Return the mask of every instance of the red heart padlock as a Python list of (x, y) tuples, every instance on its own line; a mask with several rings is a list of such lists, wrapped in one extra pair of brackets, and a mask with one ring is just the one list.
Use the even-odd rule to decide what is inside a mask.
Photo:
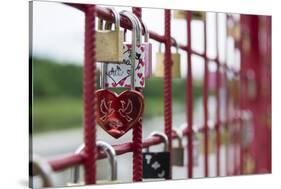
[(144, 99), (143, 95), (139, 92), (134, 90), (129, 91), (125, 91), (119, 94), (109, 90), (105, 89), (101, 89), (96, 91), (97, 101), (97, 123), (109, 134), (115, 138), (118, 138), (122, 136), (133, 127), (134, 124), (141, 119), (143, 114), (144, 108)]

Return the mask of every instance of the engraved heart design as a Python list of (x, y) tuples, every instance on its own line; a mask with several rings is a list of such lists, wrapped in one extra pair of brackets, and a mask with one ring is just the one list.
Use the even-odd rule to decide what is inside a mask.
[(105, 131), (116, 139), (122, 136), (134, 126), (137, 121), (141, 119), (144, 109), (144, 97), (140, 92), (136, 91), (125, 91), (119, 94), (109, 90), (105, 89), (101, 89), (96, 91), (97, 101), (97, 108), (96, 112), (97, 118), (97, 122)]

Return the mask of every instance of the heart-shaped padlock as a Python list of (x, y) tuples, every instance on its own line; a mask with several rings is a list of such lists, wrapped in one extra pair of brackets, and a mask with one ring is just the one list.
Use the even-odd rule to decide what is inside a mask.
[(144, 107), (144, 100), (143, 96), (140, 92), (136, 91), (125, 91), (118, 95), (118, 94), (112, 91), (105, 89), (96, 92), (97, 98), (97, 123), (108, 133), (115, 138), (118, 138), (125, 134), (135, 123), (141, 119)]
[(140, 34), (140, 27), (134, 17), (124, 12), (120, 12), (125, 16), (131, 21), (132, 25), (132, 44), (130, 60), (131, 64), (131, 84), (130, 86), (131, 90), (127, 90), (119, 94), (107, 89), (106, 82), (106, 77), (104, 73), (108, 64), (104, 63), (102, 69), (102, 89), (96, 91), (97, 101), (97, 108), (96, 112), (97, 118), (97, 123), (109, 134), (115, 138), (118, 138), (122, 136), (133, 127), (134, 124), (142, 118), (142, 116), (144, 109), (144, 99), (143, 94), (135, 90), (135, 74), (134, 69), (136, 61), (135, 59), (136, 49), (138, 44), (136, 38), (136, 36)]

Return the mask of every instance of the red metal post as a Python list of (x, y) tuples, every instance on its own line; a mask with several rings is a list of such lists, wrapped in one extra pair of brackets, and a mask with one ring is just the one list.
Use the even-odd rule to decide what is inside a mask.
[[(167, 135), (168, 139), (168, 144), (169, 150), (171, 153), (172, 143), (172, 93), (172, 74), (171, 69), (172, 71), (171, 48), (171, 10), (166, 9), (164, 14), (165, 14), (165, 42), (165, 51), (164, 72), (164, 120), (165, 134)], [(171, 177), (172, 179), (172, 175), (171, 166), (170, 164), (170, 169)], [(172, 157), (171, 155), (170, 158)]]
[(214, 13), (216, 14), (215, 24), (216, 30), (216, 62), (217, 66), (216, 75), (216, 123), (215, 127), (216, 133), (216, 172), (217, 176), (220, 176), (220, 91), (221, 75), (220, 68), (221, 64), (219, 60), (219, 26), (218, 21), (219, 17), (218, 13)]
[(208, 95), (209, 89), (208, 91), (209, 73), (207, 55), (207, 30), (206, 17), (204, 20), (204, 74), (203, 93), (203, 102), (204, 120), (204, 173), (205, 177), (208, 177), (208, 165), (209, 167), (208, 160), (208, 119)]
[(186, 88), (186, 99), (187, 119), (188, 138), (187, 148), (188, 168), (188, 178), (192, 178), (193, 176), (193, 131), (192, 127), (193, 125), (193, 101), (192, 78), (192, 74), (191, 49), (192, 48), (191, 41), (191, 12), (189, 11), (188, 10), (186, 18), (187, 24), (187, 39), (188, 43), (187, 48), (187, 69)]
[[(142, 180), (142, 140), (142, 120), (140, 120), (134, 125), (133, 130), (133, 182), (143, 181)], [(139, 19), (141, 22), (141, 8), (133, 8), (133, 12)], [(137, 90), (141, 92), (141, 89), (139, 89)]]
[(85, 172), (85, 180), (86, 184), (95, 184), (96, 182), (96, 128), (95, 111), (96, 99), (95, 95), (96, 85), (96, 71), (95, 48), (95, 5), (89, 5), (86, 10), (85, 15), (85, 55), (83, 75), (83, 83), (84, 117), (84, 137), (85, 151), (86, 155), (84, 164)]
[[(229, 121), (230, 123), (229, 116), (229, 94), (228, 81), (227, 70), (225, 67), (224, 72), (225, 86), (225, 122), (226, 124), (224, 130), (225, 128), (225, 134), (226, 138), (225, 145), (225, 173), (227, 177), (229, 174), (229, 136)], [(226, 33), (225, 42), (224, 46), (225, 50), (225, 66), (226, 68), (227, 67), (228, 57), (228, 36), (227, 32), (228, 18), (229, 18), (227, 14), (225, 15), (226, 19), (226, 29), (225, 27)]]

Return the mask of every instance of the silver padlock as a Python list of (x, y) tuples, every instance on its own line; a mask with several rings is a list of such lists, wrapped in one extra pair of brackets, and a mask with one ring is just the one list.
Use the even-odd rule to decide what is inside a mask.
[(174, 129), (173, 130), (173, 131), (176, 135), (176, 140), (177, 138), (178, 145), (177, 147), (173, 147), (172, 150), (172, 165), (179, 166), (184, 166), (184, 148), (182, 142), (182, 137), (179, 131)]
[[(145, 47), (142, 43), (141, 36), (141, 24), (139, 20), (130, 12), (126, 11), (121, 11), (120, 14), (128, 18), (131, 22), (133, 26), (132, 35), (133, 33), (132, 39), (137, 43), (133, 44), (132, 42), (123, 42), (123, 63), (119, 64), (108, 64), (106, 69), (103, 72), (104, 77), (106, 77), (105, 82), (105, 86), (109, 88), (131, 88), (131, 82), (137, 87), (144, 88), (145, 86)], [(131, 69), (132, 66), (135, 69)], [(132, 47), (135, 46), (135, 49)]]
[(144, 54), (145, 66), (145, 78), (149, 78), (152, 77), (152, 45), (149, 41), (149, 31), (146, 25), (143, 22), (144, 34), (144, 43), (141, 44), (144, 46), (144, 50), (145, 56)]
[[(97, 141), (96, 144), (97, 148), (99, 148), (103, 151), (104, 151), (109, 161), (111, 169), (111, 175), (110, 180), (101, 180), (97, 181), (97, 184), (116, 183), (118, 182), (117, 179), (117, 159), (115, 149), (109, 144), (103, 141)], [(70, 186), (75, 186), (84, 185), (84, 182), (81, 182), (79, 178), (80, 176), (80, 168), (79, 166), (75, 166), (72, 170), (72, 183), (67, 185)], [(82, 144), (76, 151), (75, 153), (80, 153), (84, 148), (84, 144)]]
[(30, 163), (30, 167), (32, 171), (30, 174), (30, 187), (33, 188), (33, 177), (36, 176), (40, 176), (42, 179), (43, 183), (43, 187), (55, 187), (54, 180), (52, 176), (53, 172), (51, 166), (43, 159), (37, 155), (33, 155), (32, 159)]

